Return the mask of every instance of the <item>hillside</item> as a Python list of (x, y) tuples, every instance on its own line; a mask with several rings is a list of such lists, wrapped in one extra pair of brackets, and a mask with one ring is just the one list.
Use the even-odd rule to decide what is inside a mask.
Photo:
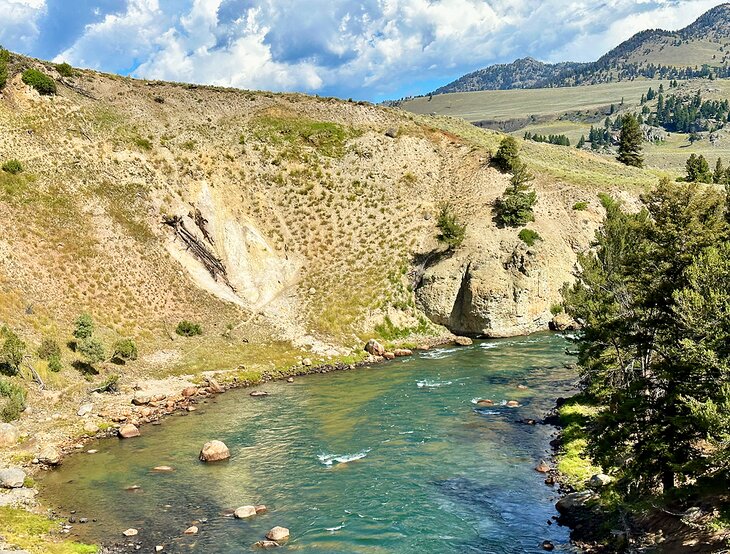
[(653, 79), (683, 79), (695, 77), (725, 77), (730, 76), (728, 65), (730, 53), (730, 4), (722, 4), (710, 10), (684, 29), (674, 32), (657, 29), (642, 31), (619, 45), (594, 62), (586, 63), (563, 62), (556, 64), (548, 64), (529, 58), (519, 59), (512, 63), (495, 65), (472, 72), (434, 91), (433, 95), (450, 93), (525, 88), (561, 87), (604, 83), (642, 78)]
[[(587, 247), (603, 215), (596, 193), (608, 191), (633, 203), (637, 192), (656, 182), (657, 176), (588, 153), (525, 142), (522, 155), (537, 176), (536, 221), (528, 226), (543, 238), (530, 248), (518, 236), (518, 229), (498, 228), (492, 220), (492, 205), (510, 179), (487, 165), (502, 136), (456, 119), (423, 117), (366, 104), (303, 96), (142, 81), (80, 70), (63, 77), (52, 64), (12, 55), (9, 80), (0, 97), (0, 165), (18, 159), (23, 172), (0, 171), (0, 320), (28, 345), (21, 376), (10, 379), (28, 391), (31, 410), (17, 424), (31, 434), (53, 414), (59, 414), (56, 427), (74, 436), (82, 423), (61, 414), (76, 411), (92, 389), (117, 373), (127, 394), (136, 380), (227, 370), (220, 378), (255, 380), (310, 360), (313, 364), (363, 359), (363, 343), (373, 335), (388, 343), (420, 344), (448, 332), (500, 337), (546, 329), (563, 283), (571, 279), (576, 253)], [(74, 321), (84, 311), (93, 316), (97, 335), (108, 350), (117, 339), (133, 338), (140, 357), (123, 365), (106, 360), (91, 368), (68, 346)], [(437, 242), (436, 214), (445, 202), (467, 226), (467, 239), (455, 252), (446, 253)], [(21, 72), (31, 66), (55, 78), (58, 94), (44, 97), (21, 81)], [(35, 353), (44, 338), (61, 344), (62, 371), (55, 372)], [(185, 338), (174, 333), (182, 319), (201, 324), (203, 336)], [(30, 368), (44, 381), (45, 391), (35, 388)], [(47, 429), (26, 447), (43, 443)], [(577, 202), (587, 203), (584, 212), (572, 209)]]

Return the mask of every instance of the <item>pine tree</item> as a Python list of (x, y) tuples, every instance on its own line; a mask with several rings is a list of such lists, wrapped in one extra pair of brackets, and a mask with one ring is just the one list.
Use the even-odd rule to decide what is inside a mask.
[(581, 135), (581, 136), (576, 146), (577, 149), (582, 149), (584, 146), (586, 141), (585, 139), (585, 135)]
[(639, 167), (643, 167), (642, 145), (643, 135), (638, 122), (635, 116), (631, 114), (627, 114), (623, 119), (619, 142), (619, 146), (617, 160), (629, 166)]
[(713, 175), (713, 183), (718, 184), (722, 183), (725, 173), (721, 158), (718, 157)]

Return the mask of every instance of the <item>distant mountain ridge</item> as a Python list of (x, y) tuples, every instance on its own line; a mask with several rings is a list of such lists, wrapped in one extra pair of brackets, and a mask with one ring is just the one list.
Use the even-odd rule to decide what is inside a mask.
[(596, 84), (639, 77), (656, 78), (725, 77), (730, 76), (730, 2), (712, 8), (687, 27), (678, 31), (652, 29), (639, 32), (610, 51), (594, 62), (578, 62), (544, 63), (530, 57), (522, 58), (508, 64), (497, 64), (470, 73), (430, 93), (435, 94), (526, 88), (538, 88), (572, 86), (586, 84)]

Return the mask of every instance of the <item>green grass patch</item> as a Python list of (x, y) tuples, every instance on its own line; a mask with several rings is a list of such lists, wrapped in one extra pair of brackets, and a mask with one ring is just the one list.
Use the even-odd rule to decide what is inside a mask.
[(13, 175), (17, 175), (23, 171), (23, 166), (17, 159), (11, 159), (2, 164), (2, 169), (4, 172), (9, 173)]
[(518, 233), (518, 238), (528, 246), (533, 247), (538, 241), (542, 241), (542, 237), (536, 231), (529, 229), (524, 228)]
[(590, 423), (600, 411), (600, 407), (594, 405), (588, 402), (585, 397), (578, 395), (570, 399), (557, 410), (562, 428), (561, 437), (561, 444), (557, 458), (557, 468), (565, 482), (577, 490), (582, 490), (586, 488), (588, 479), (595, 474), (603, 472), (600, 467), (593, 465), (588, 455), (587, 448), (587, 434)]
[(98, 552), (98, 547), (61, 539), (54, 534), (58, 524), (54, 521), (43, 516), (31, 513), (24, 510), (5, 507), (0, 507), (0, 527), (5, 541), (18, 546), (34, 554), (93, 554)]
[[(341, 158), (344, 154), (347, 141), (361, 134), (359, 130), (331, 122), (319, 121), (293, 116), (280, 116), (266, 115), (254, 119), (252, 123), (252, 135), (257, 141), (284, 147), (289, 158), (300, 158), (302, 149), (309, 148), (324, 156), (334, 158)], [(245, 142), (244, 136), (240, 142)]]
[(583, 211), (587, 210), (588, 206), (588, 204), (589, 203), (581, 201), (583, 202), (578, 202), (573, 205), (573, 210), (578, 211)]
[(419, 318), (418, 325), (410, 327), (399, 327), (393, 323), (389, 316), (385, 316), (383, 323), (375, 326), (375, 331), (378, 337), (386, 341), (402, 341), (417, 335), (423, 336), (432, 334), (432, 324), (425, 318)]

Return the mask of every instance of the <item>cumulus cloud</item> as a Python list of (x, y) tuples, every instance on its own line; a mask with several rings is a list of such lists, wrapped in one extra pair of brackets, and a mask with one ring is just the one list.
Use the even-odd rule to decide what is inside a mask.
[(26, 48), (32, 47), (33, 42), (37, 39), (39, 32), (38, 21), (45, 12), (46, 8), (45, 0), (0, 0), (0, 44), (17, 45)]
[[(660, 27), (675, 29), (686, 25), (721, 0), (605, 0), (600, 3), (584, 0), (301, 0), (127, 0), (123, 8), (87, 25), (77, 39), (56, 57), (78, 65), (155, 78), (277, 90), (299, 90), (364, 98), (381, 98), (409, 92), (425, 92), (426, 83), (438, 84), (474, 69), (528, 55), (547, 61), (585, 61), (595, 59), (640, 29)], [(44, 10), (44, 0), (0, 0), (0, 16), (6, 8)], [(32, 38), (33, 28), (22, 31)]]

